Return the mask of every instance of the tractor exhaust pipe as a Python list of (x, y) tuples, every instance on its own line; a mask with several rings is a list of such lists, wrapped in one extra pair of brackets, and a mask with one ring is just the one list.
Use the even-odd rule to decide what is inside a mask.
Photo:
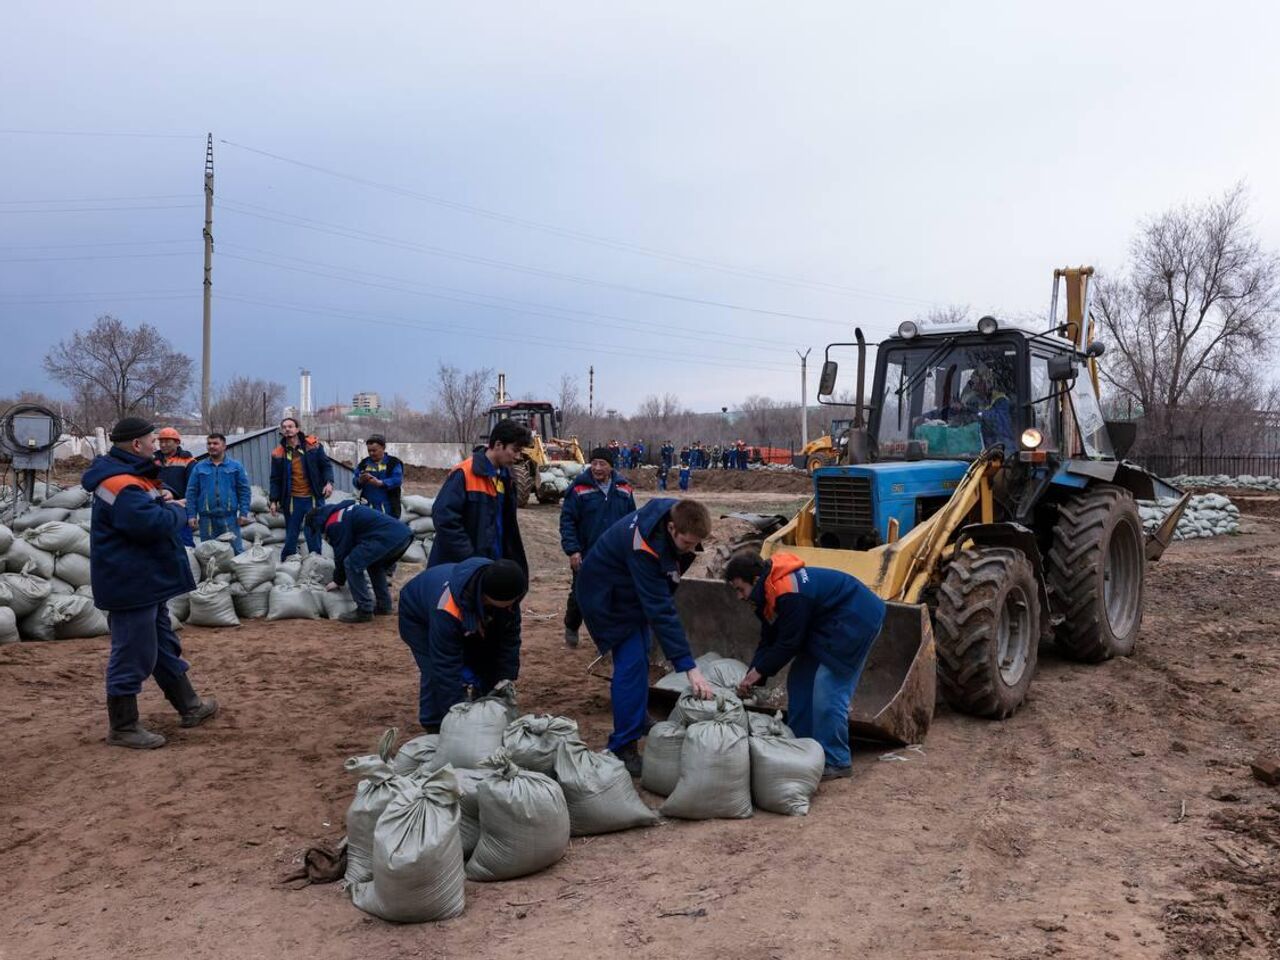
[(855, 337), (857, 348), (857, 376), (855, 390), (855, 409), (854, 416), (849, 432), (848, 441), (843, 462), (850, 464), (866, 463), (869, 458), (869, 441), (864, 414), (866, 352), (866, 340), (861, 328), (855, 328)]

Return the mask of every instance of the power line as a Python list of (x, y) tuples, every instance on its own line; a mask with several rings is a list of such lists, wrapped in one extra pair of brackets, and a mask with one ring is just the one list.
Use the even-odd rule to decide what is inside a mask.
[(22, 244), (0, 245), (0, 250), (46, 250), (92, 248), (102, 247), (170, 245), (180, 243), (194, 243), (199, 241), (188, 238), (182, 239), (137, 241), (102, 241), (79, 243), (42, 245), (44, 244)]
[(79, 297), (0, 300), (0, 307), (63, 304), (97, 303), (108, 299), (117, 302), (135, 302), (185, 299), (192, 298), (198, 294), (191, 292), (183, 292), (160, 295), (109, 295), (105, 294)]
[(96, 255), (61, 257), (0, 258), (0, 263), (56, 262), (109, 260), (140, 259), (182, 256), (191, 256), (189, 252), (165, 252), (111, 255)]
[(200, 139), (203, 135), (193, 134), (169, 134), (138, 132), (112, 131), (79, 131), (16, 129), (0, 129), (0, 134), (9, 135), (53, 136), (121, 138), (164, 139)]
[(0, 200), (0, 204), (38, 204), (43, 203), (56, 204), (90, 202), (118, 202), (152, 200), (185, 199), (190, 199), (191, 193), (183, 193), (181, 194), (153, 195), (118, 197), (87, 197), (56, 199), (51, 198), (41, 199), (20, 199)]
[(13, 209), (0, 211), (2, 215), (51, 213), (128, 211), (145, 210), (170, 210), (191, 208), (200, 205), (195, 203), (185, 203), (183, 204), (132, 205), (105, 207), (52, 207), (44, 209)]

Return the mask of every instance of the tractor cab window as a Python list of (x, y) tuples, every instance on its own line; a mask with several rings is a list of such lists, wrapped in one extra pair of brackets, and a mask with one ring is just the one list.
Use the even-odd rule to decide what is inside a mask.
[(1085, 455), (1090, 458), (1105, 459), (1114, 459), (1114, 452), (1105, 422), (1087, 370), (1081, 370), (1080, 374), (1072, 381), (1069, 393), (1074, 416), (1084, 449)]
[(1041, 449), (1048, 451), (1057, 451), (1059, 447), (1058, 425), (1059, 421), (1059, 385), (1049, 379), (1048, 360), (1046, 356), (1033, 354), (1030, 358), (1029, 397), (1028, 402), (1032, 404), (1032, 422), (1044, 438)]
[(883, 389), (878, 399), (879, 419), (876, 441), (881, 459), (902, 458), (911, 442), (918, 443), (923, 456), (934, 458), (972, 458), (993, 444), (1003, 444), (1007, 451), (1017, 450), (1018, 350), (1013, 344), (998, 342), (957, 345), (946, 340), (914, 346), (888, 348)]

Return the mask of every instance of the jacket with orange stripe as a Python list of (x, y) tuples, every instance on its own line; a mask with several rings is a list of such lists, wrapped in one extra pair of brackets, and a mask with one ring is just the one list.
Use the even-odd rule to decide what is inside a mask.
[(667, 532), (666, 523), (676, 498), (655, 498), (634, 514), (617, 521), (599, 538), (585, 557), (578, 576), (577, 598), (589, 631), (602, 654), (649, 626), (675, 670), (689, 670), (694, 664), (686, 634), (675, 609), (674, 596), (680, 577), (693, 561), (693, 554), (680, 555)]
[(180, 534), (187, 520), (183, 507), (160, 499), (159, 464), (113, 446), (107, 454), (96, 458), (82, 477), (82, 486), (92, 494), (90, 579), (95, 605), (106, 611), (134, 609), (156, 604), (194, 589), (195, 585)]
[(846, 674), (858, 670), (883, 624), (887, 608), (884, 601), (853, 576), (836, 570), (806, 567), (803, 561), (789, 553), (774, 553), (749, 597), (762, 623), (762, 638), (751, 665), (766, 678), (778, 673), (800, 653), (809, 653), (835, 673)]
[(636, 511), (633, 489), (627, 479), (614, 470), (611, 475), (608, 496), (599, 486), (588, 467), (574, 480), (561, 505), (560, 528), (562, 548), (567, 557), (577, 553), (585, 554), (602, 534), (616, 521)]
[[(466, 693), (463, 669), (465, 660), (475, 661), (477, 654), (488, 661), (493, 681), (519, 679), (521, 640), (519, 622), (514, 610), (484, 609), (475, 576), (494, 561), (480, 556), (458, 563), (448, 563), (431, 567), (405, 584), (399, 595), (399, 630), (403, 639), (416, 649), (430, 649), (432, 668), (429, 679), (437, 706), (444, 712), (451, 705), (465, 701)], [(471, 657), (464, 657), (469, 646)]]
[(433, 504), (432, 517), (435, 529), (428, 565), (460, 562), (475, 556), (514, 560), (528, 574), (528, 565), (517, 522), (514, 481), (507, 475), (500, 475), (482, 450), (474, 453), (471, 458), (456, 465), (445, 480)]
[(175, 498), (184, 498), (186, 492), (191, 470), (196, 461), (194, 457), (186, 450), (179, 447), (173, 456), (167, 458), (162, 451), (157, 450), (154, 456), (155, 461), (160, 465), (158, 480), (171, 490)]
[[(303, 460), (303, 472), (315, 497), (322, 497), (323, 488), (334, 481), (333, 467), (322, 444), (313, 435), (299, 438), (299, 446), (292, 451), (295, 456), (301, 449)], [(290, 459), (283, 442), (272, 450), (269, 489), (269, 501), (282, 504), (289, 494), (292, 483)]]

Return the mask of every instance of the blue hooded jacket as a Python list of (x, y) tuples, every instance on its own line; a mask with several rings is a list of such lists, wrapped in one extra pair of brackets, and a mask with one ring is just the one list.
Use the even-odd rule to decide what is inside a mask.
[[(403, 462), (397, 458), (384, 453), (381, 461), (375, 461), (368, 455), (358, 463), (353, 472), (353, 482), (356, 490), (372, 509), (400, 518), (401, 512), (401, 489), (403, 481)], [(361, 483), (362, 476), (372, 476), (382, 481), (382, 486), (368, 482)]]
[(506, 472), (499, 473), (482, 450), (477, 450), (471, 458), (456, 465), (445, 480), (433, 504), (432, 515), (435, 531), (428, 564), (457, 563), (475, 556), (514, 560), (528, 574), (528, 565), (519, 530), (516, 513), (515, 484)]
[(577, 598), (589, 631), (602, 654), (628, 639), (647, 624), (676, 670), (683, 671), (695, 666), (686, 635), (675, 609), (674, 596), (681, 575), (693, 561), (693, 554), (679, 555), (665, 527), (670, 510), (678, 501), (674, 498), (655, 498), (634, 514), (617, 521), (600, 537), (585, 557), (578, 576)]
[(608, 496), (599, 486), (588, 467), (574, 480), (562, 502), (560, 517), (560, 532), (563, 552), (568, 556), (578, 553), (585, 555), (598, 538), (616, 521), (635, 512), (634, 491), (627, 479), (614, 470), (610, 476)]
[(435, 702), (443, 712), (451, 705), (465, 701), (464, 652), (468, 648), (492, 665), (491, 673), (498, 680), (517, 680), (519, 675), (521, 640), (518, 606), (507, 610), (483, 607), (477, 577), (494, 561), (483, 557), (474, 557), (465, 561), (436, 565), (417, 575), (402, 588), (399, 597), (399, 632), (415, 650), (430, 649), (435, 668), (428, 679), (433, 689)]
[(412, 541), (412, 533), (402, 521), (351, 500), (336, 504), (327, 504), (315, 509), (309, 521), (314, 529), (330, 542), (334, 555), (334, 582), (340, 586), (346, 582), (346, 560), (358, 544), (371, 544), (369, 555), (375, 558), (386, 556), (399, 548), (402, 554)]
[(186, 524), (185, 510), (179, 505), (160, 499), (159, 463), (113, 446), (107, 454), (96, 457), (81, 479), (82, 486), (92, 494), (90, 575), (95, 606), (106, 611), (123, 611), (158, 604), (195, 588), (195, 584), (180, 535)]
[(887, 616), (885, 602), (853, 576), (836, 570), (805, 567), (804, 562), (792, 554), (776, 553), (768, 561), (749, 598), (762, 622), (762, 638), (751, 665), (766, 678), (777, 673), (801, 652), (809, 653), (835, 673), (847, 675), (860, 669)]

